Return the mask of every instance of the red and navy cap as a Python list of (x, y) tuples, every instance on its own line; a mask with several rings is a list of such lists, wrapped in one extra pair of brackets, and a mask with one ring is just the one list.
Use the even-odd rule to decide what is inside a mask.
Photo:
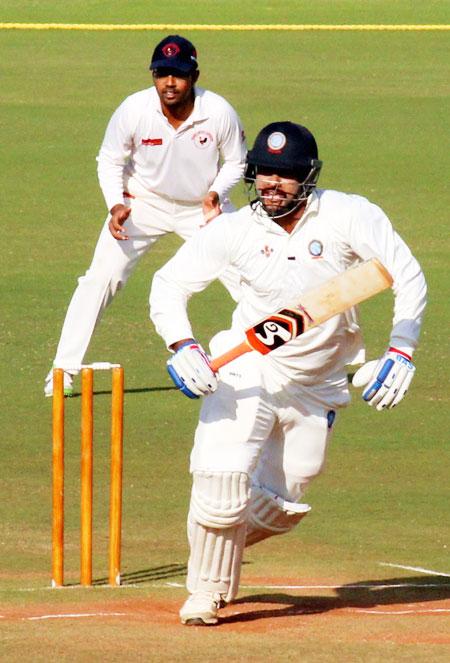
[(192, 43), (186, 39), (178, 35), (169, 35), (158, 44), (154, 50), (149, 68), (153, 70), (160, 68), (174, 69), (184, 73), (189, 73), (195, 71), (198, 67), (196, 50)]

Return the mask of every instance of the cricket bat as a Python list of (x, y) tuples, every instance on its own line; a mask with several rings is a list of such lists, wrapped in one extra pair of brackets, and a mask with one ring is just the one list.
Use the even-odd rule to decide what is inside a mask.
[(210, 362), (212, 368), (215, 372), (241, 355), (254, 350), (265, 355), (304, 333), (313, 327), (320, 324), (392, 286), (393, 280), (390, 274), (377, 258), (373, 258), (347, 270), (302, 295), (300, 302), (284, 308), (273, 314), (266, 317), (245, 331), (246, 340)]

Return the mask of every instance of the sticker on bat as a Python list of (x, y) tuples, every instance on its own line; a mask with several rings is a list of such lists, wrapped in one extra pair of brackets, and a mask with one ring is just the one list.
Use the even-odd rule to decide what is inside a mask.
[(283, 345), (287, 342), (303, 333), (305, 329), (305, 324), (304, 315), (298, 312), (288, 309), (283, 309), (276, 314), (269, 316), (246, 331), (247, 340), (251, 347), (262, 354), (265, 354)]

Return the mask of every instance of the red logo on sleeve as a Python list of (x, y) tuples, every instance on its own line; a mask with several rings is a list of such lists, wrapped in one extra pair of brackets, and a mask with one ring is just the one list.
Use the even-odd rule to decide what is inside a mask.
[(142, 139), (141, 143), (142, 145), (155, 146), (162, 145), (163, 143), (163, 139), (161, 138), (148, 138), (146, 139)]

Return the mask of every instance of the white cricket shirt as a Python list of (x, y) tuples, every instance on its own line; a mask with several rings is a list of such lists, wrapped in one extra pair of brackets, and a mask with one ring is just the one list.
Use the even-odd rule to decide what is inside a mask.
[[(150, 298), (151, 319), (168, 346), (183, 338), (195, 337), (186, 312), (187, 300), (191, 294), (202, 290), (228, 266), (233, 265), (241, 276), (242, 296), (233, 314), (232, 327), (240, 341), (244, 339), (244, 330), (264, 317), (295, 301), (301, 301), (301, 293), (315, 287), (359, 261), (377, 257), (392, 275), (395, 304), (390, 344), (410, 355), (417, 345), (422, 317), (426, 302), (426, 284), (420, 266), (383, 211), (363, 197), (329, 190), (316, 190), (311, 195), (302, 218), (290, 235), (269, 218), (258, 203), (255, 209), (247, 206), (234, 213), (221, 215), (186, 242), (169, 262), (155, 274)], [(305, 384), (311, 384), (334, 374), (355, 358), (363, 347), (356, 316), (352, 312), (335, 317), (271, 352), (264, 359), (290, 378)], [(386, 346), (390, 342), (386, 333)]]
[(99, 181), (108, 209), (119, 203), (124, 203), (123, 190), (133, 190), (134, 182), (138, 191), (145, 190), (180, 202), (199, 203), (210, 190), (216, 191), (222, 201), (243, 174), (246, 152), (245, 140), (240, 121), (235, 111), (225, 99), (214, 93), (196, 87), (194, 108), (189, 118), (177, 130), (172, 127), (162, 112), (159, 98), (155, 86), (127, 97), (113, 115), (108, 125), (97, 160)]

